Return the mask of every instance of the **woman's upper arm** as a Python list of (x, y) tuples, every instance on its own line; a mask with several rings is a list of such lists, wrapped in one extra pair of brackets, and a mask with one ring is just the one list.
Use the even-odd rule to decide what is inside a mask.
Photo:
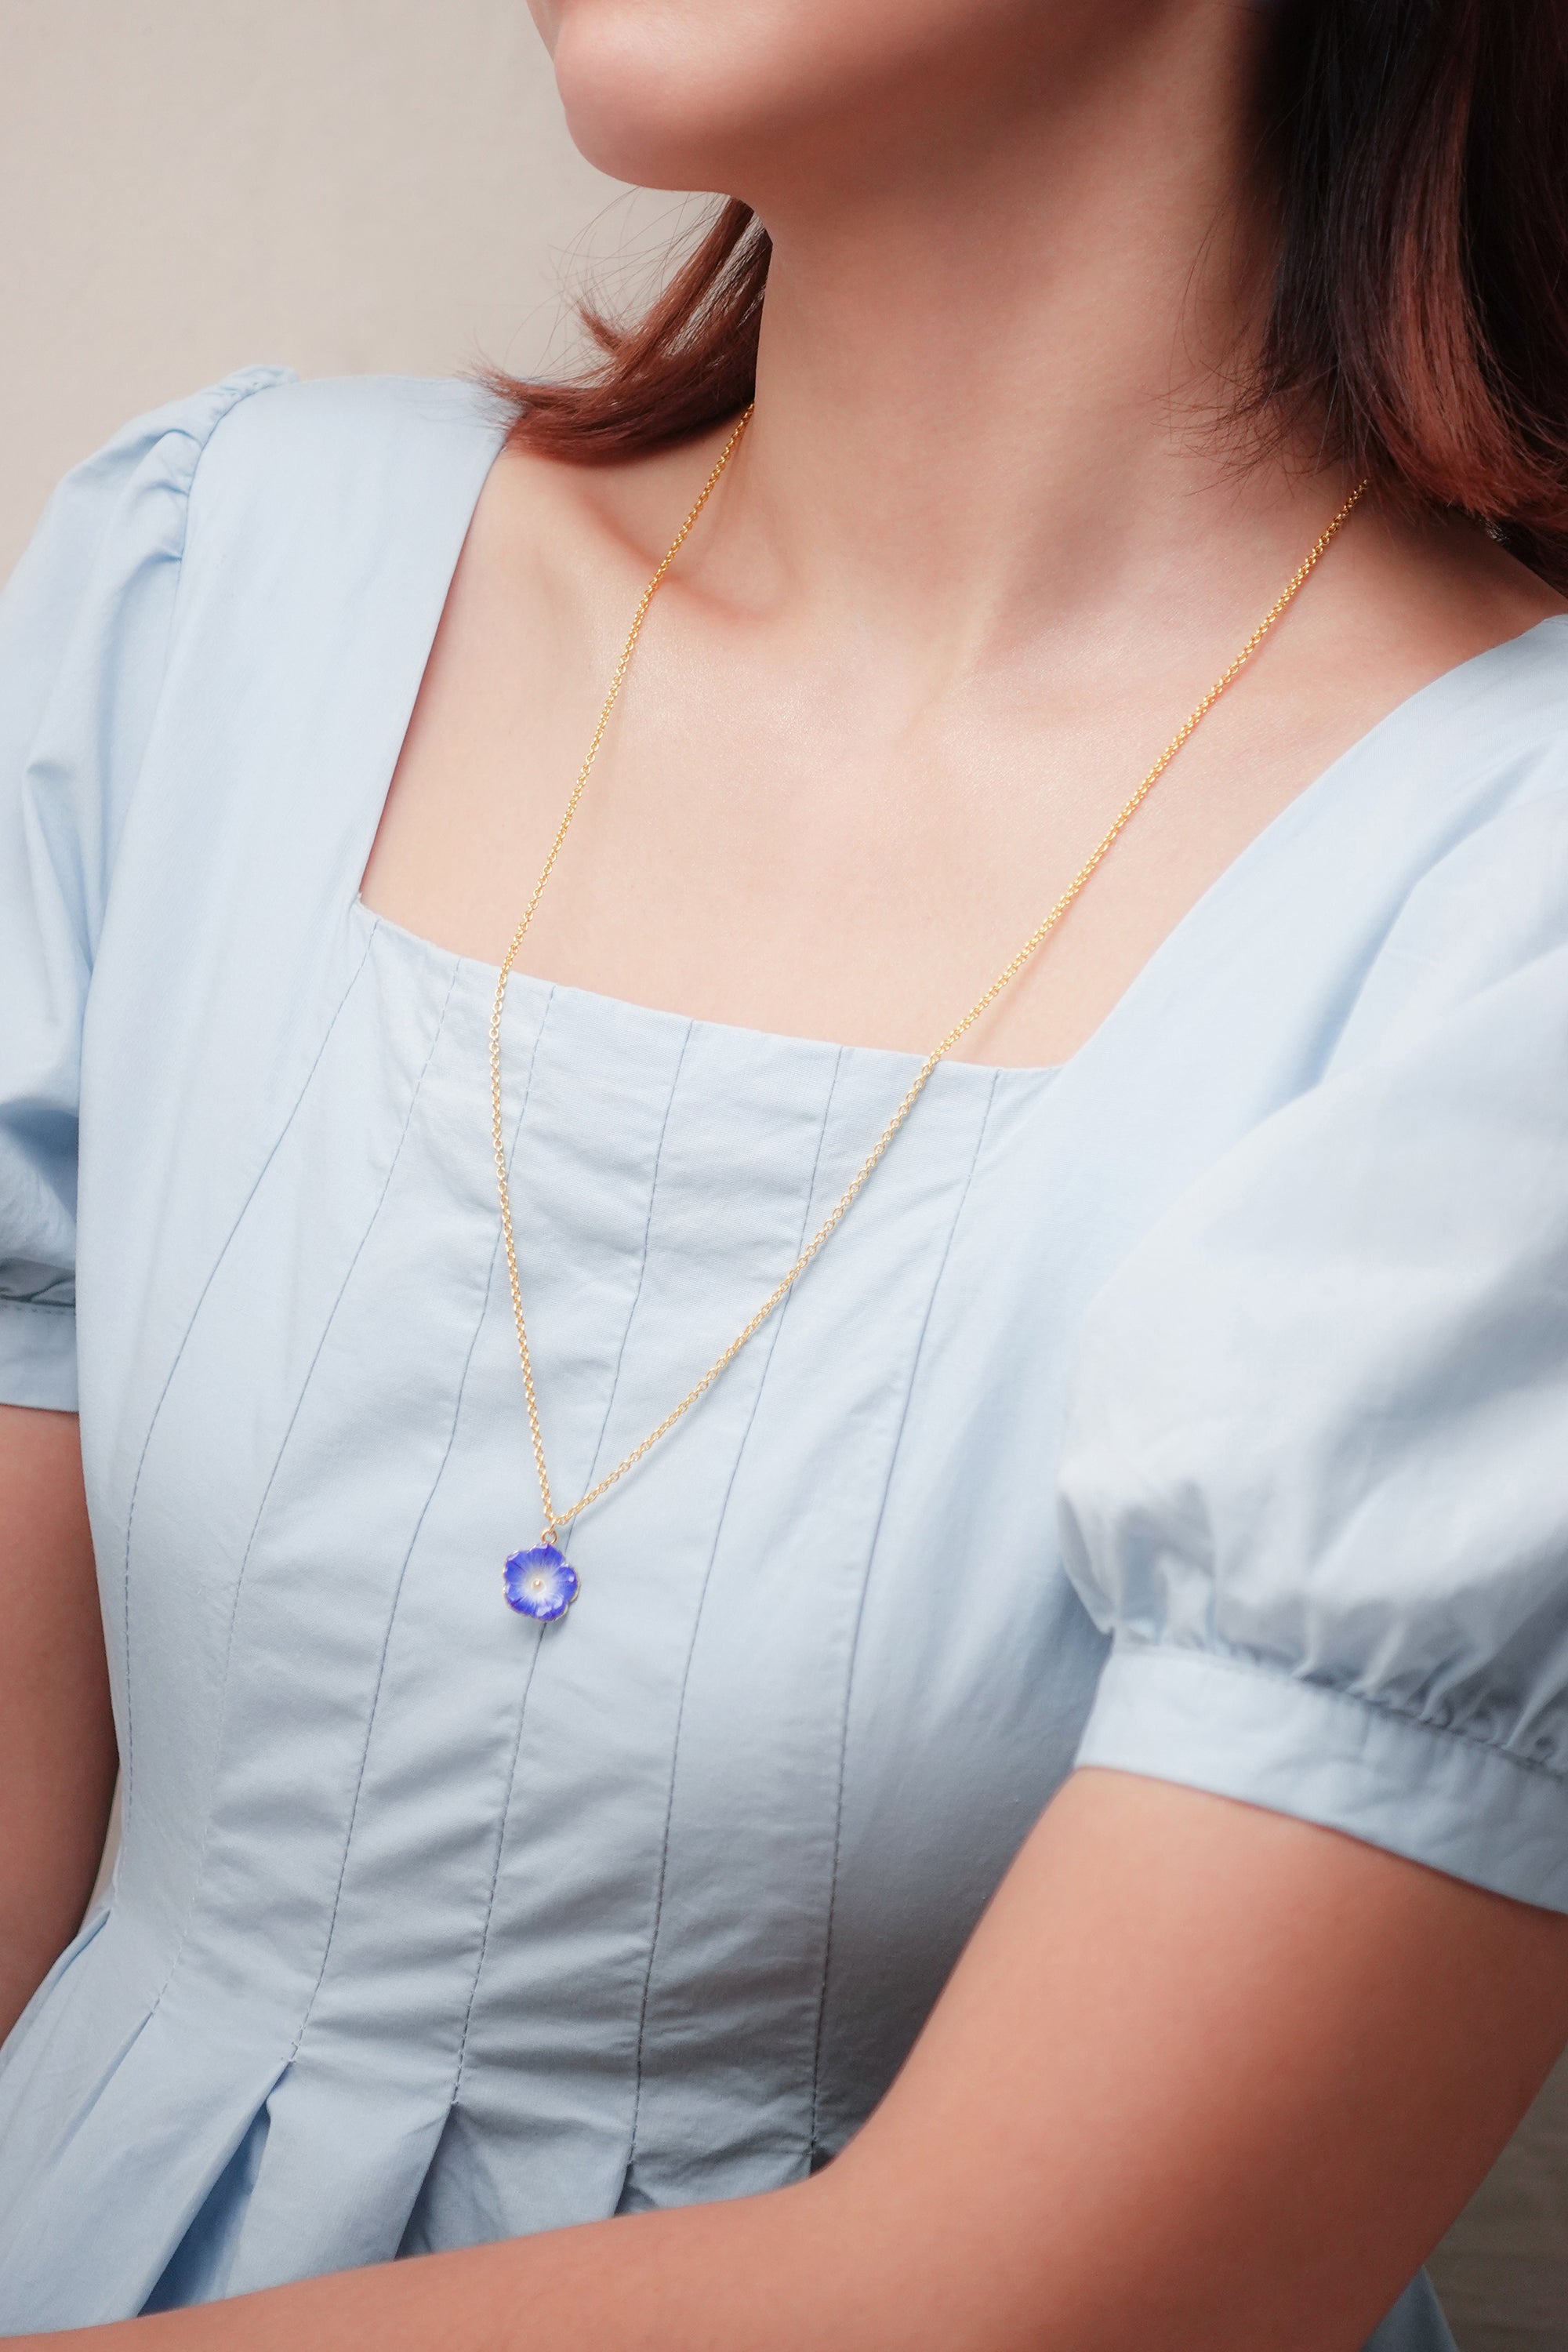
[(117, 1759), (76, 1415), (0, 1404), (0, 2035), (2, 2039), (80, 1922), (102, 1852)]
[(1135, 1776), (1086, 1769), (1074, 1776), (1024, 1847), (888, 2100), (843, 2158), (840, 2187), (859, 2242), (898, 2244), (906, 2332), (887, 2341), (1006, 2352), (1046, 2344), (1071, 2352), (1357, 2352), (1489, 2167), (1568, 2036), (1568, 1918), (1491, 1895), (1345, 1837), (1280, 1815)]

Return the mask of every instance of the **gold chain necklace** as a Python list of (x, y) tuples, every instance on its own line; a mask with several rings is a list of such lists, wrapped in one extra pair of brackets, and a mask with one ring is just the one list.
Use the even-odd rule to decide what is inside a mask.
[(748, 406), (725, 444), (685, 520), (640, 596), (584, 759), (533, 890), (500, 968), (489, 1024), (491, 1130), (501, 1225), (531, 1444), (544, 1518), (538, 1543), (507, 1559), (503, 1584), (508, 1603), (523, 1614), (549, 1622), (563, 1615), (577, 1596), (581, 1580), (558, 1549), (555, 1538), (629, 1472), (702, 1397), (777, 1308), (836, 1231), (901, 1129), (938, 1066), (1022, 971), (1062, 919), (1171, 762), (1293, 602), (1368, 488), (1363, 480), (1345, 500), (1230, 664), (1179, 728), (1062, 893), (990, 985), (930, 1053), (849, 1184), (779, 1282), (701, 1378), (641, 1441), (570, 1506), (557, 1506), (549, 1479), (521, 1293), (502, 1117), (501, 1028), (507, 983), (595, 765), (653, 597), (701, 513), (752, 417)]

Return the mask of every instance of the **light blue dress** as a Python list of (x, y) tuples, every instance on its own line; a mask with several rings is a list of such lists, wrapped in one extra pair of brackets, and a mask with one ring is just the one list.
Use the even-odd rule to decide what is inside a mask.
[[(501, 1561), (539, 1526), (488, 1155), (485, 1032), (493, 974), (369, 914), (356, 890), (469, 514), (499, 442), (497, 419), (460, 384), (298, 383), (258, 369), (133, 426), (64, 485), (2, 608), (0, 701), (0, 1396), (80, 1412), (123, 1766), (125, 1837), (112, 1889), (7, 2043), (0, 2074), (0, 2327), (58, 2328), (431, 2249), (794, 2180), (844, 2145), (887, 2086), (994, 1885), (1076, 1757), (1287, 1810), (1535, 1905), (1568, 1906), (1568, 623), (1550, 622), (1438, 681), (1391, 715), (1279, 818), (1184, 919), (1094, 1039), (1060, 1071), (944, 1066), (831, 1248), (701, 1405), (573, 1536), (583, 1598), (546, 1631), (502, 1605)], [(658, 1418), (771, 1287), (908, 1085), (907, 1056), (743, 1032), (520, 978), (506, 1013), (506, 1120), (551, 1463), (576, 1493)], [(1419, 2281), (1376, 2341), (1422, 2352), (1450, 2341)]]

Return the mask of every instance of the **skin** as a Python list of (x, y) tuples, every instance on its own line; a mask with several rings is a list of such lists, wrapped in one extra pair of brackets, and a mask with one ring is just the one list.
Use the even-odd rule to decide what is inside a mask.
[[(1249, 178), (1247, 103), (1260, 16), (1225, 0), (572, 0), (538, 10), (578, 143), (609, 171), (656, 185), (729, 188), (758, 205), (774, 237), (753, 429), (654, 609), (626, 695), (523, 961), (541, 975), (692, 1014), (777, 1031), (922, 1050), (989, 982), (1275, 594), (1349, 487), (1304, 441), (1259, 460), (1215, 425), (1255, 324), (1268, 249), (1268, 196)], [(193, 2352), (593, 2347), (595, 2352), (1354, 2352), (1479, 2180), (1568, 2036), (1568, 1924), (1307, 1824), (1157, 1782), (1087, 1770), (1072, 1777), (1027, 1840), (889, 2097), (847, 2151), (811, 2180), (752, 2200), (559, 2231), (89, 2332)], [(405, 927), (479, 959), (498, 959), (544, 854), (636, 599), (711, 460), (721, 437), (599, 472), (504, 456), (479, 500), (363, 887), (368, 904)], [(963, 1048), (990, 1063), (1057, 1062), (1077, 1050), (1209, 883), (1330, 761), (1411, 691), (1560, 606), (1477, 531), (1363, 510), (1256, 665), (1189, 745), (1047, 953)], [(40, 1810), (58, 1829), (6, 1854), (22, 1982), (70, 1916), (104, 1795), (48, 1731), (66, 1691), (102, 1727), (100, 1642), (87, 1623), (69, 1446), (15, 1415), (3, 1464), (17, 1601), (65, 1661), (56, 1691), (18, 1673), (0, 1716), (42, 1758)]]
[(76, 1416), (0, 1406), (0, 1622), (5, 1628), (0, 1656), (0, 2033), (7, 2032), (38, 1982), (78, 1927), (92, 1887), (104, 1842), (117, 1764), (92, 1548), (85, 1502)]

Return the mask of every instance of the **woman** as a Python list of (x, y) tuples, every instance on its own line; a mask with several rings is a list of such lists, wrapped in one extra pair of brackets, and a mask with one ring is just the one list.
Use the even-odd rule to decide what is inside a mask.
[[(1568, 1516), (1560, 1468), (1568, 1329), (1568, 224), (1550, 149), (1568, 77), (1554, 0), (568, 0), (539, 9), (578, 142), (624, 178), (733, 192), (710, 242), (591, 384), (489, 398), (450, 383), (300, 385), (258, 369), (130, 429), (64, 488), (7, 599), (4, 649), (6, 1944), (13, 2011), (71, 1933), (94, 1868), (118, 1740), (126, 1826), (113, 1891), (33, 1996), (0, 2074), (0, 2326), (202, 2347), (485, 2345), (1325, 2352), (1449, 2344), (1420, 2263), (1488, 2168), (1568, 2034)], [(926, 1055), (1064, 899), (1049, 932), (908, 1100)], [(708, 484), (628, 658), (637, 601)], [(776, 1302), (690, 1407), (643, 1448), (773, 1294)], [(1126, 814), (1227, 662), (1231, 682)]]

